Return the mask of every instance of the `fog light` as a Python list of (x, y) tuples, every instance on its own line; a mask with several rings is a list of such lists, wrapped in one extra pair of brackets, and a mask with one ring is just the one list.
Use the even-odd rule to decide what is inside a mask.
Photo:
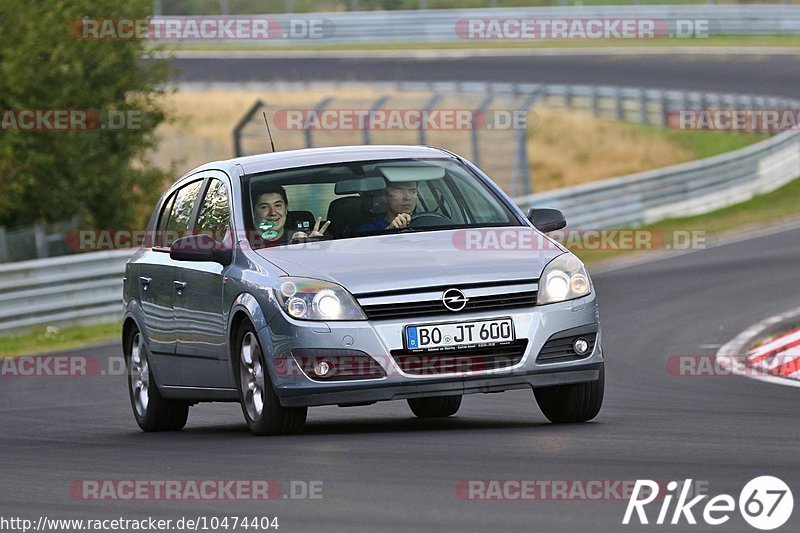
[(577, 338), (573, 344), (573, 348), (576, 354), (580, 355), (584, 355), (588, 352), (589, 348), (589, 343), (586, 339), (582, 338)]
[(318, 376), (322, 377), (326, 375), (331, 371), (332, 367), (328, 362), (323, 360), (324, 361), (319, 361), (315, 363), (314, 368), (314, 373)]

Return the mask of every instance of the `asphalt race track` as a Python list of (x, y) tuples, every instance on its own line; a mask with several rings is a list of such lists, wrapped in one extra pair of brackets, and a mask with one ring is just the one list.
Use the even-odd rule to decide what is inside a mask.
[(174, 58), (172, 64), (178, 69), (174, 79), (179, 82), (213, 82), (326, 81), (478, 81), (532, 83), (606, 85), (674, 89), (684, 89), (775, 96), (797, 97), (800, 55), (648, 55), (509, 56), (453, 58), (369, 57), (353, 58), (319, 57), (280, 57), (236, 58), (218, 56), (203, 58)]
[[(3, 516), (78, 518), (170, 518), (231, 515), (278, 516), (281, 531), (628, 531), (754, 531), (736, 511), (724, 526), (621, 526), (626, 501), (464, 501), (455, 495), (457, 482), (470, 479), (597, 480), (655, 479), (665, 482), (690, 478), (707, 483), (708, 493), (738, 495), (746, 481), (760, 475), (777, 475), (795, 489), (800, 486), (798, 454), (797, 390), (737, 377), (683, 377), (669, 374), (666, 365), (669, 356), (712, 354), (713, 348), (764, 317), (799, 305), (798, 262), (800, 255), (800, 229), (792, 230), (594, 275), (601, 306), (607, 367), (606, 403), (593, 423), (557, 426), (549, 424), (540, 413), (530, 391), (467, 396), (456, 418), (435, 422), (416, 420), (403, 401), (349, 409), (330, 407), (311, 409), (304, 435), (261, 439), (249, 435), (237, 404), (207, 404), (192, 408), (186, 430), (171, 434), (140, 433), (130, 412), (124, 376), (1, 378), (0, 395), (2, 478), (0, 504)], [(291, 481), (323, 481), (322, 499), (206, 502), (182, 501), (130, 502), (74, 500), (69, 493), (70, 482), (82, 479), (274, 479), (286, 488)], [(117, 345), (76, 352), (101, 358), (121, 355)], [(780, 531), (798, 531), (800, 512), (795, 514)], [(653, 522), (660, 503), (647, 513)]]

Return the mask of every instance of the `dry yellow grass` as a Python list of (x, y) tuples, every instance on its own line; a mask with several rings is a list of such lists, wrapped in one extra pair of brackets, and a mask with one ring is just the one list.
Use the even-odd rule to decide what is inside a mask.
[[(566, 111), (537, 107), (535, 126), (529, 130), (528, 150), (531, 174), (538, 191), (562, 187), (659, 167), (693, 159), (694, 155), (690, 150), (654, 132), (644, 132), (637, 126), (604, 120)], [(271, 110), (283, 108), (309, 108), (332, 92), (327, 89), (312, 91), (287, 90), (265, 93), (252, 90), (201, 90), (181, 91), (168, 96), (165, 104), (175, 120), (160, 127), (158, 132), (162, 140), (153, 160), (164, 169), (174, 163), (179, 173), (208, 161), (233, 157), (232, 130), (238, 121), (257, 99), (267, 102)], [(336, 108), (364, 109), (386, 92), (368, 88), (348, 88), (337, 93)], [(469, 143), (469, 135), (464, 132), (441, 132), (430, 132), (427, 142), (453, 150), (469, 158), (473, 157)], [(431, 94), (405, 91), (393, 95), (386, 107), (398, 109), (423, 106)], [(360, 143), (360, 132), (319, 132), (314, 139), (322, 145)], [(304, 148), (302, 132), (281, 130), (272, 127), (278, 149)], [(416, 133), (407, 131), (383, 131), (373, 133), (373, 142), (407, 144), (416, 142)], [(498, 147), (494, 155), (506, 162), (511, 159), (511, 136), (495, 142)], [(476, 101), (465, 98), (448, 97), (442, 107), (476, 109)], [(250, 147), (268, 146), (260, 122), (253, 127)], [(485, 165), (492, 161), (480, 161)]]
[[(174, 162), (179, 171), (184, 171), (211, 160), (227, 159), (234, 156), (232, 132), (234, 127), (255, 101), (260, 99), (273, 107), (302, 106), (308, 107), (329, 95), (329, 91), (311, 91), (297, 92), (289, 90), (267, 93), (251, 90), (224, 91), (220, 90), (182, 90), (167, 96), (164, 103), (173, 120), (161, 126), (157, 132), (162, 141), (152, 160), (159, 166), (166, 169)], [(367, 89), (361, 91), (348, 91), (349, 96), (367, 99), (375, 99), (375, 92)], [(278, 148), (296, 148), (299, 146), (283, 146)]]
[(584, 114), (536, 107), (534, 110), (538, 117), (538, 125), (529, 131), (528, 144), (528, 156), (530, 168), (538, 191), (546, 190), (595, 181), (692, 160), (697, 158), (692, 151), (653, 132), (647, 132), (635, 125), (599, 119)]

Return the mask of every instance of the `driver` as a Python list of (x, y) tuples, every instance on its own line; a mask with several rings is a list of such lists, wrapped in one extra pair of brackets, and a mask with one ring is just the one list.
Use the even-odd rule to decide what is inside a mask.
[(389, 182), (384, 190), (384, 194), (387, 206), (386, 213), (382, 216), (378, 216), (369, 222), (363, 224), (356, 228), (356, 231), (363, 232), (376, 231), (388, 229), (399, 229), (408, 227), (412, 219), (412, 214), (416, 207), (418, 196), (418, 191), (417, 182), (401, 182), (397, 183)]

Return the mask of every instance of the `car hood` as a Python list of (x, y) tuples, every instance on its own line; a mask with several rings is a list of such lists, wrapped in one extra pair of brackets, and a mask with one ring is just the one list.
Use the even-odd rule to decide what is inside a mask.
[(513, 227), (429, 231), (343, 239), (261, 249), (257, 253), (291, 276), (307, 277), (331, 281), (341, 285), (354, 294), (419, 288), (447, 284), (464, 284), (496, 281), (537, 279), (548, 262), (567, 250), (531, 228)]

